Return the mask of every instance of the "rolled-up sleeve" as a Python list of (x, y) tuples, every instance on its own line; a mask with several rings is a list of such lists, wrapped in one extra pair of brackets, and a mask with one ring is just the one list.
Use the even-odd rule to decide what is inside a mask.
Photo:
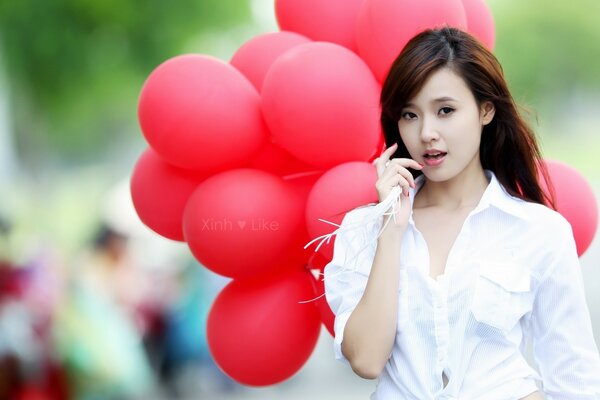
[(549, 400), (571, 400), (575, 399), (588, 400), (600, 400), (600, 358), (593, 334), (590, 314), (586, 301), (583, 280), (571, 226), (566, 220), (561, 219), (554, 233), (560, 241), (553, 253), (548, 268), (539, 283), (529, 323), (530, 333), (533, 345), (533, 354), (543, 380), (543, 390)]
[[(334, 243), (333, 259), (324, 267), (324, 283), (326, 300), (335, 316), (334, 329), (335, 334), (334, 341), (334, 353), (336, 359), (350, 366), (350, 364), (341, 351), (344, 329), (351, 314), (360, 300), (367, 284), (368, 274), (373, 261), (376, 245), (376, 237), (370, 237), (359, 229), (353, 230), (346, 230), (342, 229), (336, 236)], [(349, 223), (355, 221), (360, 210), (354, 210), (347, 213), (343, 219), (341, 224), (342, 228)], [(372, 243), (367, 243), (367, 238), (373, 239)]]

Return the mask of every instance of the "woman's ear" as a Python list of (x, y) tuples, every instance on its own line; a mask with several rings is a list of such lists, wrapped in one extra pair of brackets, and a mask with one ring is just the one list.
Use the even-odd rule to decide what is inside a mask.
[(493, 119), (495, 112), (495, 107), (493, 103), (489, 101), (487, 101), (482, 104), (481, 109), (481, 121), (482, 125), (486, 125), (490, 123)]

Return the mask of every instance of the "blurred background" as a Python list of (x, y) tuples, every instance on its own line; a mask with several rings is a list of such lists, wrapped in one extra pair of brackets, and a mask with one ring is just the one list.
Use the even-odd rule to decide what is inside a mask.
[[(228, 281), (197, 264), (184, 244), (164, 239), (139, 223), (129, 196), (129, 179), (135, 162), (146, 146), (137, 121), (137, 98), (145, 79), (163, 60), (185, 53), (203, 53), (228, 61), (239, 46), (256, 35), (278, 30), (272, 0), (183, 0), (176, 3), (154, 1), (26, 0), (0, 2), (0, 398), (43, 399), (68, 398), (103, 399), (168, 398), (237, 399), (367, 399), (376, 383), (356, 377), (348, 367), (334, 360), (331, 335), (323, 328), (315, 353), (298, 373), (280, 385), (250, 389), (228, 378), (212, 362), (205, 339), (206, 314), (214, 297)], [(576, 0), (570, 2), (487, 0), (496, 22), (496, 52), (516, 100), (530, 111), (526, 116), (538, 134), (545, 158), (563, 161), (577, 169), (589, 182), (600, 199), (600, 112), (600, 1)], [(597, 236), (580, 260), (596, 339), (600, 344), (600, 240)]]

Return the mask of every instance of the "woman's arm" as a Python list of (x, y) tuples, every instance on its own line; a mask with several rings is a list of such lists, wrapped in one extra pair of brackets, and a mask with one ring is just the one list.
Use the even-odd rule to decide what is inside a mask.
[[(373, 379), (378, 376), (389, 358), (395, 338), (398, 314), (398, 299), (400, 272), (399, 260), (402, 235), (391, 229), (386, 229), (377, 240), (363, 252), (358, 255), (358, 272), (348, 271), (352, 266), (353, 262), (348, 262), (357, 248), (362, 248), (365, 244), (358, 233), (353, 231), (342, 231), (335, 241), (333, 259), (325, 268), (325, 287), (327, 300), (336, 317), (334, 327), (335, 331), (334, 346), (336, 358), (348, 364), (360, 376), (367, 379)], [(341, 224), (352, 224), (358, 219), (353, 212), (349, 212)]]
[(584, 286), (574, 239), (570, 224), (561, 217), (561, 222), (554, 232), (560, 240), (552, 260), (540, 282), (537, 291), (530, 319), (530, 333), (532, 337), (534, 356), (543, 379), (543, 388), (549, 400), (568, 399), (600, 399), (600, 358), (593, 334), (590, 316), (585, 297)]
[(386, 229), (379, 238), (376, 252), (368, 281), (363, 295), (349, 318), (345, 328), (342, 349), (343, 354), (349, 359), (353, 369), (359, 376), (368, 379), (374, 379), (378, 377), (390, 356), (395, 339), (398, 311), (398, 297), (400, 274), (400, 244), (403, 236), (397, 230)]

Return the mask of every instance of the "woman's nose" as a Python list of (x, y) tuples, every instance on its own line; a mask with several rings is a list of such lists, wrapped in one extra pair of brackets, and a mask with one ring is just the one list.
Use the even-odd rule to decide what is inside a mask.
[(432, 140), (436, 140), (440, 137), (439, 136), (437, 129), (434, 122), (425, 118), (424, 118), (422, 123), (420, 135), (423, 142), (428, 142)]

